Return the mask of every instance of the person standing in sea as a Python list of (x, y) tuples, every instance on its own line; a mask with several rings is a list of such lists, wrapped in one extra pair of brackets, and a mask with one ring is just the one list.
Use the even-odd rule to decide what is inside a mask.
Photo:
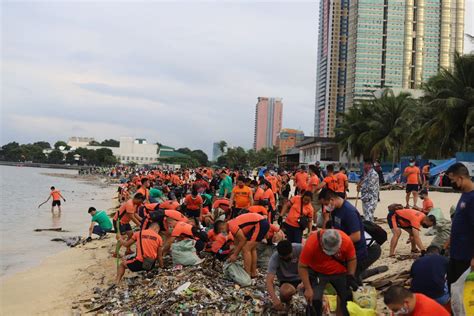
[(49, 195), (47, 200), (39, 205), (38, 208), (40, 207), (51, 199), (51, 196), (53, 200), (52, 203), (51, 212), (54, 213), (54, 207), (57, 206), (58, 208), (59, 213), (61, 213), (61, 203), (60, 199), (62, 198), (64, 202), (66, 202), (65, 198), (62, 196), (60, 191), (55, 189), (55, 187), (53, 186), (49, 189), (51, 190), (50, 195)]

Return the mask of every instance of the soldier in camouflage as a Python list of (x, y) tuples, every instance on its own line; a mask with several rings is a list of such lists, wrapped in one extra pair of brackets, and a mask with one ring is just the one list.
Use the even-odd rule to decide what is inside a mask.
[(374, 221), (374, 213), (376, 209), (378, 201), (379, 191), (379, 177), (376, 171), (374, 170), (372, 160), (365, 160), (364, 165), (364, 175), (361, 181), (358, 185), (358, 190), (360, 191), (363, 210), (365, 220), (372, 222)]

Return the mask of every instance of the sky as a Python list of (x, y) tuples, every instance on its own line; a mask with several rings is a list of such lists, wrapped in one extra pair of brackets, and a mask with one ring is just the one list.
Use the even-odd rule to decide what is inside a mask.
[[(258, 96), (283, 97), (283, 127), (302, 129), (308, 136), (313, 133), (318, 15), (318, 1), (280, 1), (276, 2), (236, 1), (203, 2), (191, 1), (172, 2), (92, 1), (73, 2), (57, 1), (1, 1), (1, 124), (0, 145), (14, 140), (23, 143), (45, 140), (52, 142), (72, 136), (94, 137), (98, 140), (131, 136), (176, 147), (202, 149), (211, 154), (213, 141), (225, 140), (232, 145), (250, 148), (253, 142), (255, 107)], [(466, 16), (474, 11), (474, 0), (466, 0)], [(465, 31), (474, 35), (474, 22), (467, 18)], [(474, 49), (472, 45), (466, 45), (466, 51)]]

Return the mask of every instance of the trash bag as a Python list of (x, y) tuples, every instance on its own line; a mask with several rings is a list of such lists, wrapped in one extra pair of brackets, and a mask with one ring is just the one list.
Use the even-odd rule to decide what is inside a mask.
[(459, 278), (456, 282), (451, 285), (451, 308), (453, 315), (458, 316), (462, 316), (466, 315), (466, 311), (464, 305), (464, 291), (466, 280), (471, 271), (470, 266)]
[(232, 263), (226, 262), (223, 267), (224, 275), (225, 278), (233, 281), (243, 287), (250, 286), (252, 282), (250, 277), (246, 271), (244, 269), (239, 263), (233, 262)]
[(350, 300), (347, 304), (347, 309), (349, 313), (350, 316), (375, 316), (377, 315), (375, 310), (363, 308), (351, 301)]
[(432, 208), (432, 209), (428, 214), (428, 215), (432, 215), (435, 216), (436, 220), (445, 219), (445, 218), (441, 209), (439, 208)]
[(375, 288), (370, 286), (362, 286), (357, 289), (357, 291), (353, 291), (353, 301), (361, 307), (363, 308), (376, 310), (377, 306), (377, 292)]
[(196, 253), (195, 244), (195, 240), (188, 239), (173, 243), (171, 247), (171, 253), (174, 266), (175, 265), (180, 265), (187, 266), (200, 264), (203, 260), (198, 257)]

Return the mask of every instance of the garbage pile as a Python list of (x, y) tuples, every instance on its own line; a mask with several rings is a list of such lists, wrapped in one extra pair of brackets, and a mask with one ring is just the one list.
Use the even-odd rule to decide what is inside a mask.
[[(139, 272), (132, 277), (124, 278), (123, 283), (120, 287), (94, 288), (93, 298), (80, 301), (82, 306), (81, 310), (88, 313), (107, 314), (174, 314), (198, 315), (203, 314), (228, 314), (232, 313), (245, 314), (276, 314), (271, 307), (271, 303), (266, 293), (265, 280), (263, 273), (256, 279), (253, 285), (247, 287), (243, 287), (223, 278), (223, 264), (209, 255), (200, 265), (184, 267), (179, 266), (167, 269), (155, 269), (149, 272)], [(296, 295), (293, 299), (292, 305), (282, 314), (305, 314), (305, 301), (303, 295)], [(166, 268), (173, 266), (169, 257), (164, 259)]]

